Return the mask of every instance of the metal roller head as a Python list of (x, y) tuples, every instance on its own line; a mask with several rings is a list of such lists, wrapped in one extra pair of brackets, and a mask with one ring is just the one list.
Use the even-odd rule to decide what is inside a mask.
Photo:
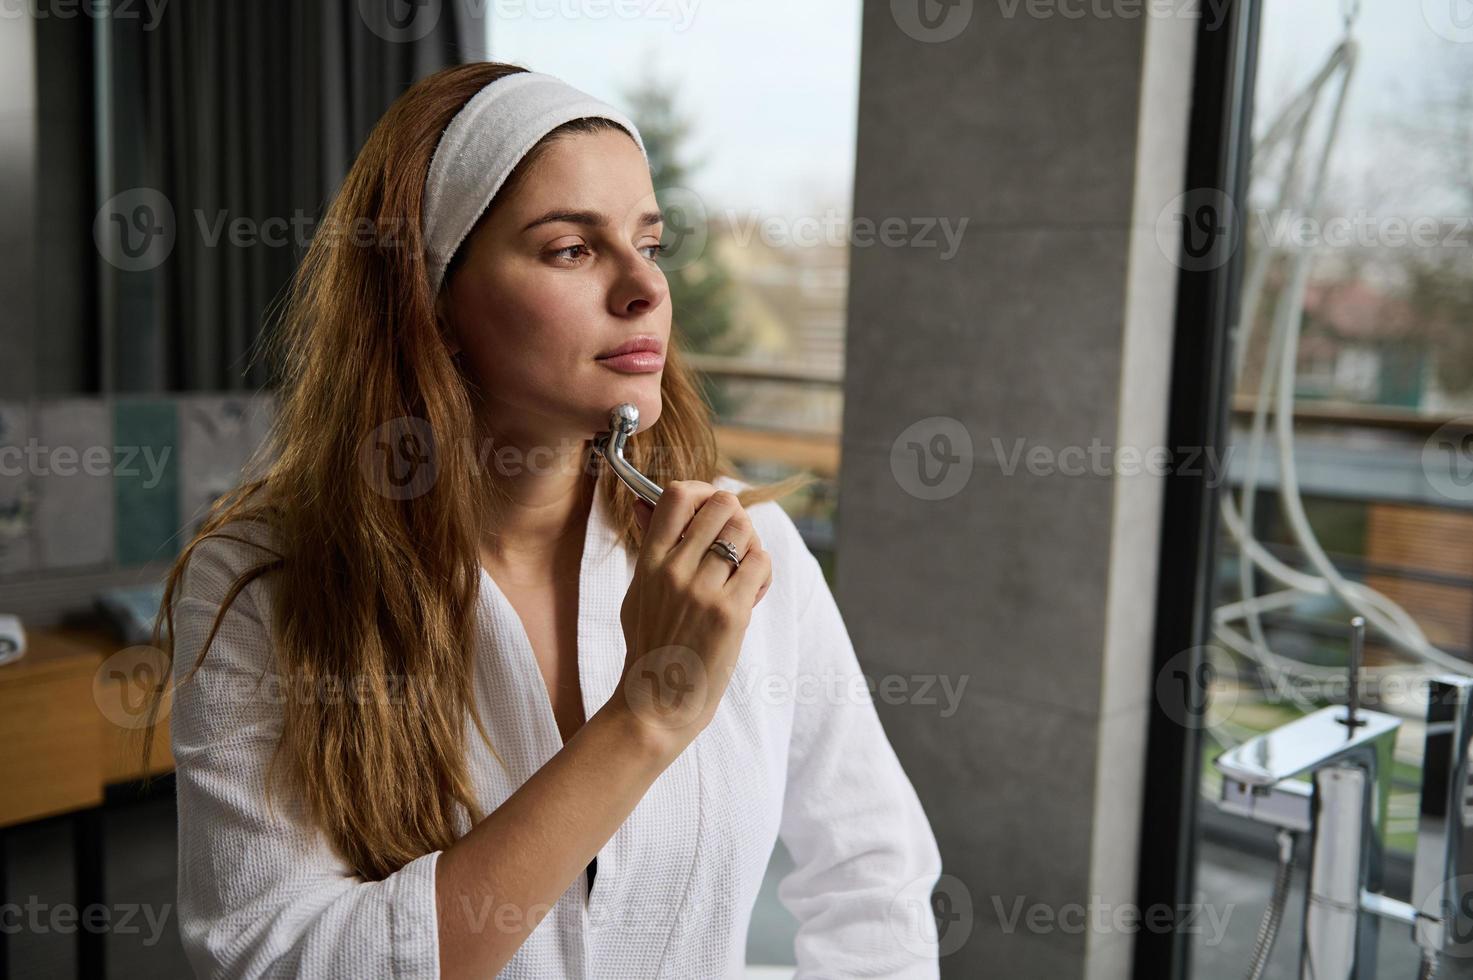
[(614, 406), (610, 411), (609, 431), (594, 436), (593, 451), (605, 459), (618, 477), (637, 494), (652, 506), (657, 504), (663, 492), (662, 488), (641, 473), (624, 456), (624, 444), (638, 429), (640, 414), (636, 405), (627, 402)]
[[(624, 437), (632, 435), (638, 430), (640, 415), (637, 405), (625, 402), (615, 406), (610, 413), (610, 429)], [(624, 441), (621, 437), (620, 444)]]

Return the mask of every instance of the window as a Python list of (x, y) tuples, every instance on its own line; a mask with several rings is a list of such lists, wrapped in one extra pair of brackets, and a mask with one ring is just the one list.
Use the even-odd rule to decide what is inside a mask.
[[(1193, 936), (1193, 977), (1240, 977), (1273, 882), (1272, 834), (1217, 809), (1220, 781), (1213, 757), (1248, 738), (1327, 705), (1345, 703), (1349, 619), (1368, 605), (1386, 611), (1387, 629), (1370, 617), (1361, 687), (1364, 705), (1400, 717), (1387, 828), (1386, 895), (1416, 904), (1407, 879), (1417, 828), (1425, 708), (1417, 681), (1441, 670), (1473, 673), (1473, 246), (1466, 216), (1473, 212), (1473, 49), (1455, 21), (1439, 22), (1434, 4), (1266, 1), (1262, 5), (1249, 194), (1239, 216), (1244, 226), (1243, 289), (1231, 385), (1231, 434), (1225, 466), (1217, 566), (1211, 575), (1213, 703), (1203, 722), (1196, 899), (1237, 912), (1222, 930), (1205, 929)], [(1297, 977), (1303, 891), (1290, 904), (1265, 977)], [(1402, 929), (1382, 923), (1379, 956), (1382, 975), (1415, 975), (1420, 952)], [(1349, 601), (1323, 583), (1334, 573), (1371, 601)], [(1277, 410), (1293, 418), (1284, 452), (1274, 438)], [(1342, 45), (1349, 30), (1360, 44), (1355, 58)], [(1344, 97), (1343, 115), (1334, 127), (1336, 101)]]

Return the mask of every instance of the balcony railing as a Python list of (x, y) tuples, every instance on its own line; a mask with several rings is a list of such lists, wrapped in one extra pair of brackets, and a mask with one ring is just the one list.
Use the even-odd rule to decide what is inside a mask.
[[(768, 459), (786, 465), (805, 467), (832, 479), (837, 477), (840, 454), (839, 433), (727, 422), (718, 425), (717, 432), (723, 448), (739, 458)], [(1445, 426), (1473, 432), (1473, 416), (1422, 413), (1407, 409), (1336, 402), (1303, 401), (1296, 405), (1294, 416), (1297, 425), (1334, 428), (1394, 431), (1425, 437)], [(746, 358), (688, 353), (687, 360), (697, 370), (712, 378), (735, 381), (767, 382), (778, 385), (797, 385), (842, 390), (842, 371), (816, 367), (778, 364)], [(1254, 409), (1252, 396), (1234, 396), (1231, 409), (1235, 422), (1251, 418)]]

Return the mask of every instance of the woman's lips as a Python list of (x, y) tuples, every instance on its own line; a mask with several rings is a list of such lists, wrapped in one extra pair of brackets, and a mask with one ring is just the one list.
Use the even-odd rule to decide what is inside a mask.
[(604, 358), (598, 358), (598, 362), (622, 373), (647, 373), (662, 370), (664, 359), (662, 354), (654, 351), (638, 351)]

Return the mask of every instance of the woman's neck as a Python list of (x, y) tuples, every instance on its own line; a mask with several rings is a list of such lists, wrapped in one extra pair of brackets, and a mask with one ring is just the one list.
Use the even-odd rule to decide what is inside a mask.
[(569, 570), (576, 575), (596, 484), (593, 477), (580, 470), (572, 475), (552, 472), (525, 475), (504, 484), (509, 498), (499, 509), (491, 531), (481, 542), (481, 561), (494, 576), (512, 583), (536, 583), (563, 577)]

